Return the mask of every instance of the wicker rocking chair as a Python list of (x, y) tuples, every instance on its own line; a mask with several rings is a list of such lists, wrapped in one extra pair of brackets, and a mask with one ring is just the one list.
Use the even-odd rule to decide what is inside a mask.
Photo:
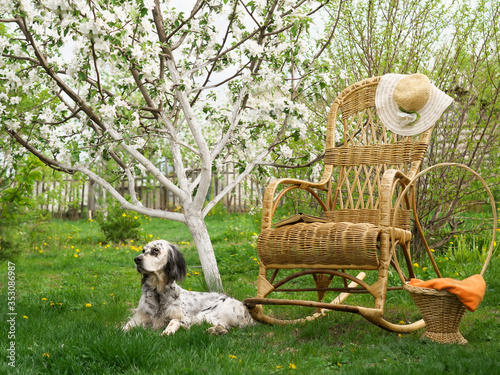
[[(345, 89), (334, 101), (328, 116), (323, 177), (316, 183), (294, 179), (277, 179), (266, 188), (263, 206), (261, 232), (258, 239), (258, 254), (260, 258), (260, 268), (257, 283), (257, 297), (243, 300), (257, 321), (273, 324), (284, 324), (311, 320), (324, 314), (325, 310), (335, 310), (356, 313), (378, 326), (394, 332), (408, 332), (425, 327), (423, 319), (406, 325), (391, 323), (383, 316), (387, 292), (395, 289), (402, 290), (403, 283), (393, 287), (388, 286), (388, 275), (390, 267), (397, 268), (399, 274), (403, 273), (407, 279), (415, 277), (409, 247), (411, 238), (410, 225), (410, 213), (415, 209), (414, 190), (410, 190), (403, 199), (404, 206), (397, 210), (395, 219), (393, 205), (408, 182), (418, 173), (430, 140), (432, 128), (413, 137), (403, 137), (389, 132), (379, 120), (375, 106), (375, 94), (380, 76), (361, 81)], [(280, 200), (293, 189), (302, 189), (310, 193), (319, 203), (328, 222), (298, 222), (277, 227), (273, 226), (273, 216)], [(266, 313), (267, 305), (297, 305), (317, 308), (316, 312), (304, 318), (294, 319), (278, 319)], [(342, 303), (350, 293), (366, 293), (373, 297), (374, 303), (372, 307), (346, 304)], [(317, 301), (300, 299), (272, 298), (282, 292), (290, 292), (317, 291)], [(401, 270), (398, 262), (394, 262), (392, 255), (398, 244), (402, 250), (407, 270)], [(312, 275), (315, 283), (312, 287), (297, 288), (298, 278)], [(368, 271), (377, 272), (379, 277), (370, 285), (363, 280)], [(331, 302), (322, 302), (326, 292), (341, 293)], [(336, 130), (343, 139), (342, 147), (335, 147)], [(342, 279), (340, 287), (331, 287), (332, 279), (336, 276)], [(287, 276), (277, 282), (279, 270), (286, 270)], [(285, 289), (285, 283), (294, 287)], [(286, 186), (278, 192), (279, 185)], [(350, 275), (356, 269), (357, 276)]]

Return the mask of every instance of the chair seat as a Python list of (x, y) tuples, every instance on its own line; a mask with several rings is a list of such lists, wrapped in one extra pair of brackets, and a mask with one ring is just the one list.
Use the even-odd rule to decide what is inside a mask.
[(264, 229), (260, 234), (258, 240), (258, 252), (261, 262), (269, 268), (309, 268), (348, 269), (377, 269), (379, 265), (377, 250), (377, 241), (381, 231), (378, 226), (368, 223), (351, 223), (347, 222), (329, 223), (298, 223), (277, 228)]

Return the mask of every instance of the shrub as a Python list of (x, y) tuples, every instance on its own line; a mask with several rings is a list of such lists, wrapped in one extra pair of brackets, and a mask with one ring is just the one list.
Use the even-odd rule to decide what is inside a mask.
[(102, 211), (97, 214), (95, 218), (107, 241), (112, 242), (123, 242), (130, 239), (139, 239), (139, 229), (141, 225), (138, 215), (131, 214), (121, 209), (120, 205), (116, 202), (111, 205), (108, 209), (107, 216)]

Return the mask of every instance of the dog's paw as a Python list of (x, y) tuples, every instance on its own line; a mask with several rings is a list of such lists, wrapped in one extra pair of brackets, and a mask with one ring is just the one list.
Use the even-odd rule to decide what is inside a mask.
[(122, 331), (125, 333), (129, 332), (132, 328), (133, 327), (129, 324), (127, 324), (122, 327)]
[(227, 334), (228, 332), (228, 330), (224, 327), (221, 325), (216, 325), (218, 326), (214, 326), (207, 329), (207, 332), (212, 335), (220, 335)]
[(174, 319), (170, 321), (168, 325), (161, 334), (161, 336), (166, 336), (173, 335), (181, 326), (181, 324), (179, 320)]
[(161, 336), (169, 336), (175, 334), (176, 330), (169, 329), (168, 326), (161, 334)]

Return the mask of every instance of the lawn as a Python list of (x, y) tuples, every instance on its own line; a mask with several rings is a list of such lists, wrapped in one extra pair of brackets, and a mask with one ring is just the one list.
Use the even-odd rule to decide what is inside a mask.
[[(95, 222), (86, 220), (76, 222), (50, 221), (19, 235), (26, 245), (22, 252), (10, 259), (11, 274), (15, 273), (16, 305), (7, 304), (9, 261), (3, 261), (0, 281), (2, 286), (1, 352), (0, 373), (33, 374), (254, 374), (306, 373), (323, 374), (337, 373), (356, 374), (427, 374), (498, 373), (500, 349), (500, 263), (497, 256), (492, 260), (485, 276), (488, 286), (487, 295), (476, 312), (467, 312), (459, 330), (469, 342), (466, 346), (442, 345), (420, 338), (424, 330), (405, 335), (387, 332), (372, 325), (357, 315), (337, 312), (330, 313), (324, 318), (304, 325), (282, 326), (257, 325), (232, 331), (224, 336), (211, 336), (206, 333), (207, 325), (192, 327), (189, 331), (181, 330), (174, 336), (164, 337), (152, 330), (136, 329), (126, 334), (119, 330), (140, 298), (140, 276), (135, 270), (133, 260), (148, 239), (162, 238), (178, 244), (188, 263), (188, 276), (183, 284), (183, 288), (201, 291), (206, 289), (197, 254), (187, 229), (181, 224), (141, 216), (137, 219), (142, 222), (141, 239), (120, 244), (106, 243)], [(207, 225), (212, 237), (226, 293), (239, 299), (255, 296), (258, 267), (255, 241), (259, 220), (251, 215), (218, 213), (207, 218)], [(416, 319), (416, 312), (410, 298), (402, 292), (389, 298), (388, 315), (397, 320)], [(438, 260), (450, 262), (446, 272), (464, 274), (473, 269), (459, 264), (460, 251), (468, 246), (458, 242), (438, 256)], [(15, 369), (9, 366), (8, 350), (12, 340), (15, 344)], [(12, 305), (15, 312), (15, 330), (11, 331), (9, 309)], [(427, 273), (425, 261), (418, 261), (422, 277)], [(475, 257), (467, 257), (461, 262), (474, 263)], [(303, 312), (290, 308), (290, 315)]]

